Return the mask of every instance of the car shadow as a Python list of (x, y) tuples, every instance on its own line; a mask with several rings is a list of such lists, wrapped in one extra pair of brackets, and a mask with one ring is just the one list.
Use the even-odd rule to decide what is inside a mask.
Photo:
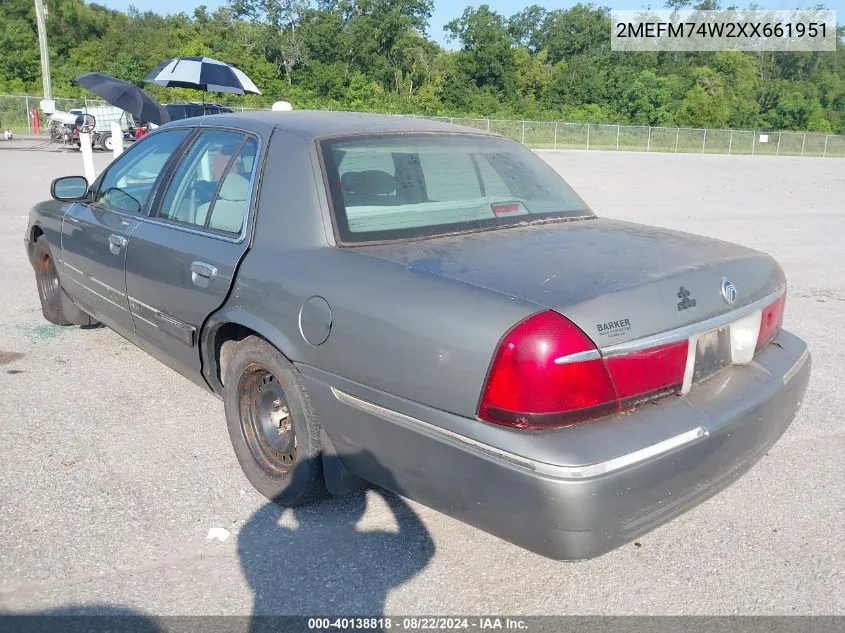
[[(412, 578), (425, 568), (434, 555), (435, 547), (431, 536), (418, 515), (402, 497), (383, 488), (370, 486), (341, 497), (334, 497), (314, 504), (288, 509), (269, 503), (260, 508), (241, 528), (238, 539), (238, 553), (243, 572), (254, 594), (252, 632), (270, 630), (274, 624), (262, 618), (271, 615), (333, 615), (378, 617), (384, 614), (385, 602), (390, 592)], [(396, 529), (360, 529), (358, 525), (372, 502), (384, 503), (395, 521)], [(390, 488), (393, 478), (382, 468), (379, 480)]]
[(51, 633), (59, 631), (63, 633), (96, 633), (100, 631), (118, 633), (166, 633), (154, 619), (134, 610), (110, 604), (97, 604), (81, 606), (72, 605), (53, 609), (24, 613), (17, 613), (0, 610), (0, 633)]
[[(415, 511), (401, 496), (380, 487), (368, 486), (345, 495), (294, 508), (285, 508), (271, 502), (264, 504), (247, 520), (238, 533), (237, 552), (243, 573), (253, 593), (253, 605), (248, 627), (250, 633), (293, 629), (294, 622), (282, 622), (274, 616), (327, 616), (344, 617), (363, 616), (374, 618), (384, 615), (385, 603), (391, 591), (410, 580), (427, 566), (436, 551), (433, 539)], [(158, 633), (168, 629), (159, 626), (167, 621), (115, 605), (104, 604), (92, 606), (71, 606), (22, 614), (0, 610), (0, 632), (30, 633), (59, 630), (63, 632), (130, 631), (134, 633)], [(372, 502), (386, 506), (395, 521), (396, 529), (361, 529), (358, 525)], [(392, 487), (393, 478), (369, 455), (384, 485)], [(381, 630), (376, 625), (369, 630)]]

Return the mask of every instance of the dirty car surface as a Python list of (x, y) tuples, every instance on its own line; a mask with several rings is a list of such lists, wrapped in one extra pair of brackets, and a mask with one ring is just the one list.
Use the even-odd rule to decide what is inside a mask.
[(569, 186), (534, 154), (515, 142), (464, 128), (396, 117), (339, 113), (287, 112), (224, 115), (169, 123), (135, 144), (90, 184), (78, 177), (55, 180), (52, 199), (33, 208), (25, 238), (45, 318), (62, 325), (102, 322), (222, 400), (233, 448), (248, 480), (261, 492), (281, 505), (297, 505), (374, 482), (545, 556), (573, 561), (603, 554), (684, 512), (736, 480), (782, 435), (800, 405), (811, 370), (807, 345), (781, 327), (787, 292), (783, 271), (771, 257), (747, 248), (675, 231), (598, 218)]

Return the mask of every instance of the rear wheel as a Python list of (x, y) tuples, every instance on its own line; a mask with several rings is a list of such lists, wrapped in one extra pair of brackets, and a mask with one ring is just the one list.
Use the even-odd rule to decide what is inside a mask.
[(250, 483), (267, 498), (283, 506), (293, 507), (316, 500), (326, 495), (321, 458), (320, 425), (298, 373), (289, 361), (271, 345), (259, 337), (251, 336), (238, 343), (226, 367), (224, 379), (224, 401), (228, 429), (235, 453), (243, 471)]
[(62, 289), (57, 269), (48, 243), (45, 237), (41, 236), (37, 239), (34, 252), (34, 262), (37, 287), (43, 315), (49, 322), (59, 325), (93, 325), (97, 323), (94, 319), (74, 305)]

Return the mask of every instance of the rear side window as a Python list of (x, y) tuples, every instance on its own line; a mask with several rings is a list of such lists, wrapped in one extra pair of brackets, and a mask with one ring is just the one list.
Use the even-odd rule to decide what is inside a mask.
[(201, 133), (181, 162), (170, 183), (158, 213), (160, 218), (198, 227), (208, 228), (235, 235), (239, 234), (246, 218), (257, 147), (255, 139), (236, 132), (221, 130), (209, 130)]
[(532, 152), (515, 142), (495, 137), (447, 134), (391, 134), (323, 140), (321, 146), (331, 193), (336, 226), (341, 242), (353, 243), (405, 239), (511, 226), (533, 220), (593, 216), (592, 212), (559, 175)]

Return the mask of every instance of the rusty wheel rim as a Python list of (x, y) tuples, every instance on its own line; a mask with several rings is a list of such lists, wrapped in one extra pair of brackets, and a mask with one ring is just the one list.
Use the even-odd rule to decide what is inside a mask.
[(259, 365), (251, 365), (242, 375), (239, 381), (238, 388), (240, 423), (242, 434), (255, 460), (269, 474), (276, 477), (288, 475), (296, 461), (298, 443), (294, 429), (292, 416), (282, 387), (271, 373)]
[(55, 306), (58, 302), (60, 298), (60, 287), (58, 275), (52, 259), (49, 254), (44, 253), (40, 257), (37, 263), (38, 277), (38, 287), (41, 297), (45, 304)]

